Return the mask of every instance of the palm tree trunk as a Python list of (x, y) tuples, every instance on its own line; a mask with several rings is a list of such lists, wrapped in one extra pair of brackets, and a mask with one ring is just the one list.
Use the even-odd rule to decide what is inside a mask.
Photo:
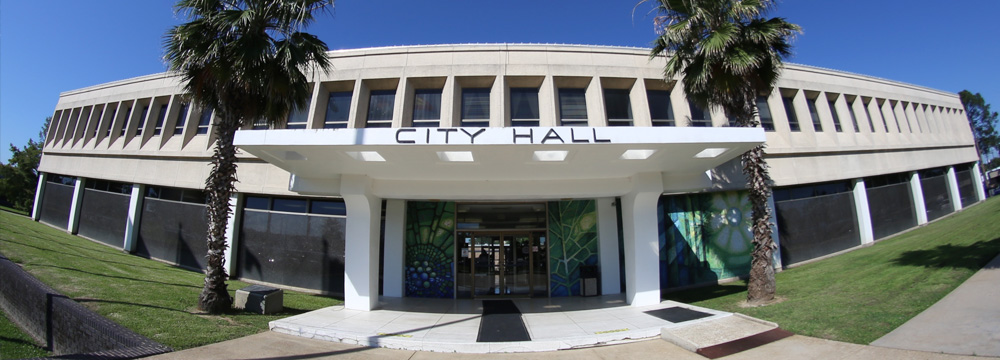
[(214, 153), (212, 159), (212, 169), (206, 183), (206, 190), (208, 197), (207, 211), (208, 215), (207, 253), (207, 265), (205, 271), (204, 287), (199, 297), (198, 309), (215, 314), (230, 310), (232, 303), (232, 299), (228, 293), (226, 281), (228, 277), (225, 268), (225, 258), (224, 254), (227, 247), (225, 236), (225, 232), (230, 212), (229, 201), (235, 187), (237, 164), (236, 149), (233, 144), (235, 132), (238, 128), (238, 122), (223, 118), (215, 125), (216, 137)]
[(773, 299), (776, 291), (775, 273), (773, 263), (773, 253), (776, 246), (772, 237), (772, 229), (770, 225), (770, 212), (768, 206), (768, 200), (771, 194), (770, 184), (771, 180), (768, 173), (766, 161), (764, 159), (764, 145), (760, 145), (742, 154), (742, 160), (748, 183), (749, 199), (752, 206), (752, 215), (753, 247), (748, 287), (747, 302), (752, 305), (765, 303)]

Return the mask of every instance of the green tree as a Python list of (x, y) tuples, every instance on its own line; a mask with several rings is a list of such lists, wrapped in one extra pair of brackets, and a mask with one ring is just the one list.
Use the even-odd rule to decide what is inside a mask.
[[(1000, 152), (1000, 135), (997, 130), (998, 113), (991, 110), (990, 105), (986, 103), (980, 93), (974, 94), (967, 90), (964, 90), (959, 93), (961, 101), (966, 112), (968, 120), (974, 136), (976, 146), (980, 160), (983, 164), (987, 164), (993, 156), (993, 152)], [(989, 169), (981, 169), (984, 171)]]
[[(800, 27), (781, 18), (764, 19), (765, 13), (775, 6), (772, 0), (655, 0), (655, 9), (658, 15), (654, 21), (658, 34), (651, 52), (651, 58), (666, 54), (668, 58), (664, 71), (665, 80), (681, 77), (687, 98), (702, 107), (721, 107), (729, 118), (744, 127), (758, 127), (756, 100), (758, 96), (769, 93), (780, 76), (783, 59), (790, 54), (790, 40), (800, 31)], [(764, 145), (745, 152), (741, 158), (752, 208), (753, 249), (747, 301), (751, 304), (761, 304), (773, 300), (776, 288), (774, 276), (773, 253), (776, 248), (769, 221), (771, 216), (767, 205), (771, 192), (771, 182), (764, 157)]]
[(27, 144), (22, 149), (10, 144), (11, 157), (6, 164), (0, 165), (0, 198), (7, 202), (15, 209), (25, 212), (30, 212), (32, 208), (38, 179), (37, 168), (41, 159), (42, 149), (51, 117), (47, 117), (39, 134), (39, 142), (29, 139)]
[(211, 171), (206, 183), (208, 224), (206, 277), (198, 305), (201, 310), (216, 313), (230, 310), (232, 301), (227, 290), (224, 253), (226, 246), (224, 234), (230, 212), (229, 203), (237, 177), (237, 150), (233, 144), (235, 131), (247, 124), (259, 121), (275, 124), (284, 119), (291, 110), (305, 108), (311, 91), (304, 69), (329, 71), (331, 64), (326, 54), (327, 45), (315, 36), (301, 31), (314, 21), (314, 13), (328, 11), (333, 5), (333, 0), (180, 0), (174, 8), (190, 21), (168, 30), (164, 42), (166, 58), (170, 68), (182, 77), (185, 89), (200, 107), (215, 110), (215, 140)]

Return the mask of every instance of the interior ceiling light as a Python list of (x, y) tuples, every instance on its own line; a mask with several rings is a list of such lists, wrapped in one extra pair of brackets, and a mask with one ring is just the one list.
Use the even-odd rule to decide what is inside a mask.
[(533, 161), (557, 162), (564, 161), (568, 155), (568, 151), (561, 151), (554, 150), (550, 151), (533, 151)]
[(728, 148), (707, 148), (695, 155), (695, 158), (714, 158), (719, 156), (729, 150)]
[(647, 159), (653, 155), (658, 150), (640, 149), (629, 149), (624, 152), (620, 157), (621, 159), (626, 160), (643, 160)]
[(444, 161), (453, 162), (473, 162), (474, 158), (471, 151), (438, 151), (437, 154), (440, 160)]
[(385, 158), (381, 156), (378, 152), (374, 151), (349, 151), (345, 153), (349, 156), (359, 161), (374, 162), (386, 162)]

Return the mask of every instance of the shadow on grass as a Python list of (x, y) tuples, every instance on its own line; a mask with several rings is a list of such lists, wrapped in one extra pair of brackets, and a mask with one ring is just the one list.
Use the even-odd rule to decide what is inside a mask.
[(689, 289), (666, 293), (661, 296), (662, 299), (676, 301), (684, 303), (694, 303), (726, 296), (746, 291), (746, 281), (742, 281), (723, 285), (714, 285)]
[(189, 284), (181, 284), (134, 278), (112, 275), (91, 272), (83, 270), (58, 266), (41, 264), (25, 263), (25, 265), (29, 265), (35, 267), (44, 267), (77, 272), (99, 277), (112, 278), (122, 280), (142, 282), (164, 285), (201, 289), (201, 286)]
[[(56, 253), (63, 255), (83, 258), (90, 259), (94, 259), (94, 257), (90, 257), (79, 254), (60, 251), (51, 248), (41, 247), (17, 241), (9, 240), (5, 240), (5, 242), (31, 248), (42, 251)], [(98, 260), (103, 263), (111, 263), (131, 267), (136, 267), (160, 271), (169, 269), (162, 267), (152, 267), (131, 263), (127, 263), (104, 259)], [(80, 248), (80, 249), (95, 251), (97, 251), (93, 249)]]
[(87, 298), (73, 298), (71, 299), (79, 303), (98, 303), (115, 304), (131, 306), (136, 306), (148, 308), (155, 309), (170, 311), (175, 312), (179, 312), (184, 314), (193, 315), (189, 312), (172, 308), (165, 307), (153, 305), (130, 302), (120, 301), (105, 300), (101, 299)]
[(973, 270), (979, 270), (997, 255), (1000, 250), (1000, 237), (987, 241), (983, 241), (968, 245), (959, 246), (948, 244), (941, 245), (929, 250), (915, 250), (903, 252), (893, 261), (896, 265), (943, 268), (965, 268)]

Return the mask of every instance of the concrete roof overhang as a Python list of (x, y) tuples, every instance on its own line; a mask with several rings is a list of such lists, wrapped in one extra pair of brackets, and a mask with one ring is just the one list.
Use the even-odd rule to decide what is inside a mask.
[(238, 131), (234, 143), (245, 151), (292, 174), (289, 184), (290, 191), (310, 194), (339, 195), (341, 177), (345, 175), (368, 176), (373, 182), (374, 192), (383, 197), (419, 198), (493, 198), (542, 197), (557, 198), (575, 195), (616, 196), (628, 191), (628, 179), (639, 173), (661, 173), (666, 177), (699, 176), (765, 141), (765, 133), (759, 128), (629, 127), (520, 127), (516, 128), (384, 128)]

